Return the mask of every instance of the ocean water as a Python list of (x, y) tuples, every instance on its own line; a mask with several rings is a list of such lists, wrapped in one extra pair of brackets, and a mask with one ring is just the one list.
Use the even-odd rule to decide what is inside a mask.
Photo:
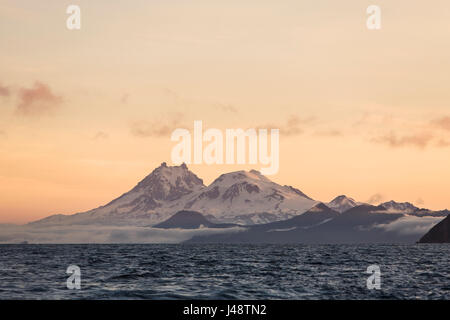
[[(108, 245), (0, 245), (0, 299), (450, 299), (450, 270), (449, 265), (450, 245), (229, 245), (156, 245), (152, 244)], [(65, 271), (69, 265), (77, 265), (81, 271), (81, 289), (68, 289), (66, 283), (68, 276)], [(368, 265), (378, 265), (380, 269), (381, 290), (369, 290), (366, 283), (369, 276), (366, 272)]]

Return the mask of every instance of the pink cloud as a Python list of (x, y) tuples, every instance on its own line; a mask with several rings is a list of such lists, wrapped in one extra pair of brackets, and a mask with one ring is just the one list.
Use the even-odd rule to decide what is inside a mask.
[(336, 137), (341, 136), (343, 135), (342, 131), (335, 129), (328, 129), (326, 130), (320, 130), (315, 132), (316, 137), (317, 136), (326, 137)]
[(413, 146), (421, 148), (425, 148), (433, 138), (432, 134), (426, 133), (415, 133), (411, 135), (397, 136), (394, 132), (390, 132), (392, 133), (382, 136), (373, 139), (374, 142), (387, 144), (391, 147), (395, 148), (409, 146)]
[(128, 93), (124, 93), (126, 94), (123, 94), (120, 100), (122, 104), (126, 104), (128, 101), (130, 95)]
[(450, 131), (450, 117), (446, 116), (448, 117), (443, 117), (435, 119), (431, 122), (434, 125), (439, 128)]
[(450, 141), (444, 140), (445, 139), (440, 139), (437, 143), (436, 145), (439, 147), (449, 147), (450, 145)]
[(104, 140), (109, 138), (109, 134), (103, 131), (99, 131), (94, 135), (93, 140)]
[(54, 94), (48, 85), (37, 81), (32, 88), (24, 88), (20, 89), (19, 96), (20, 101), (18, 103), (16, 111), (20, 114), (28, 116), (34, 116), (43, 114), (48, 113), (59, 107), (63, 100), (62, 97)]
[(291, 115), (284, 124), (280, 124), (276, 125), (272, 124), (268, 124), (256, 127), (259, 129), (279, 129), (280, 135), (285, 136), (291, 136), (300, 135), (304, 133), (304, 128), (312, 123), (315, 119), (314, 117), (304, 118), (300, 118), (295, 115)]
[(0, 84), (0, 96), (6, 97), (10, 96), (11, 93), (9, 88)]
[(131, 132), (134, 136), (141, 137), (165, 137), (170, 136), (173, 131), (178, 128), (187, 126), (182, 124), (185, 117), (185, 115), (180, 113), (169, 115), (167, 119), (163, 119), (151, 121), (141, 120), (142, 121), (137, 121), (131, 124)]

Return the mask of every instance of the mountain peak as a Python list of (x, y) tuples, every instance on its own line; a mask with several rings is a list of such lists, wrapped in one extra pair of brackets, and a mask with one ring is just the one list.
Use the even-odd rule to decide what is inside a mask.
[(238, 182), (241, 181), (260, 181), (271, 182), (271, 180), (266, 177), (259, 172), (260, 171), (252, 170), (248, 171), (242, 170), (238, 171), (235, 171), (227, 173), (221, 174), (218, 178), (214, 180), (212, 184), (219, 183), (233, 184)]
[(315, 212), (328, 211), (331, 209), (328, 206), (321, 202), (320, 202), (317, 204), (308, 211), (311, 212)]
[(184, 209), (187, 209), (214, 215), (220, 220), (229, 222), (230, 221), (242, 223), (245, 220), (244, 224), (251, 220), (251, 223), (259, 223), (278, 220), (291, 217), (304, 212), (316, 204), (316, 201), (308, 197), (299, 190), (291, 187), (279, 185), (255, 170), (246, 171), (242, 170), (222, 174), (209, 185), (198, 193), (189, 198)]
[(391, 200), (392, 201), (385, 202), (381, 204), (386, 210), (394, 212), (409, 213), (413, 213), (420, 209), (408, 202), (398, 202)]
[(351, 201), (355, 202), (355, 200), (354, 199), (349, 197), (345, 195), (340, 195), (336, 197), (330, 202), (338, 202), (347, 201)]
[(359, 203), (355, 201), (355, 200), (345, 195), (339, 195), (326, 205), (330, 208), (341, 213), (359, 205)]
[(197, 177), (194, 173), (190, 171), (184, 163), (178, 166), (168, 166), (164, 161), (160, 166), (153, 170), (150, 174), (137, 184), (133, 191), (143, 191), (148, 194), (151, 194), (153, 199), (159, 199), (174, 200), (193, 191), (196, 191), (204, 187), (203, 180)]
[(189, 170), (186, 164), (184, 163), (178, 166), (168, 166), (166, 162), (162, 162), (159, 167), (157, 167), (151, 172), (160, 172), (170, 170)]

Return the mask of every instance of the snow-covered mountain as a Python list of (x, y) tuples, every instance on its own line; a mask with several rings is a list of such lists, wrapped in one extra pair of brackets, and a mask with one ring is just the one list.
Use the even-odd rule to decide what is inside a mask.
[[(419, 208), (408, 202), (397, 202), (392, 200), (387, 202), (382, 203), (378, 206), (384, 208), (386, 213), (397, 214), (404, 214), (412, 216), (422, 217), (427, 216), (439, 217), (443, 217), (447, 216), (450, 212), (446, 210), (435, 211), (423, 208)], [(343, 213), (355, 207), (363, 205), (367, 205), (366, 203), (358, 202), (353, 199), (343, 195), (337, 197), (330, 202), (325, 204), (330, 208), (338, 212)]]
[(35, 222), (32, 224), (93, 224), (130, 225), (142, 225), (160, 222), (172, 214), (183, 208), (185, 201), (187, 195), (200, 191), (205, 187), (202, 180), (189, 170), (185, 164), (178, 166), (168, 166), (164, 162), (159, 167), (137, 184), (133, 189), (105, 205), (89, 211), (70, 215), (54, 215)]
[[(205, 186), (202, 180), (189, 170), (185, 164), (178, 166), (168, 166), (164, 162), (132, 189), (116, 199), (103, 206), (88, 211), (70, 215), (53, 215), (30, 224), (39, 226), (60, 225), (82, 225), (93, 224), (98, 225), (141, 226), (150, 226), (162, 222), (181, 210), (195, 211), (202, 214), (213, 223), (231, 223), (243, 225), (262, 224), (286, 220), (304, 213), (308, 211), (319, 203), (293, 187), (280, 185), (272, 181), (257, 171), (239, 171), (223, 174), (213, 181), (209, 186)], [(446, 216), (449, 212), (445, 210), (436, 212), (425, 209), (419, 209), (408, 203), (398, 203), (391, 201), (380, 205), (387, 213), (396, 213), (420, 216)], [(331, 209), (342, 214), (363, 204), (345, 196), (339, 196), (326, 205)]]
[(273, 182), (259, 172), (254, 170), (248, 171), (240, 171), (223, 174), (207, 187), (200, 192), (193, 194), (186, 203), (185, 208), (191, 210), (203, 213), (208, 213), (216, 217), (219, 221), (246, 224), (265, 223), (275, 221), (284, 220), (305, 212), (315, 205), (317, 202), (308, 197), (301, 191), (290, 186), (282, 186)]
[(401, 213), (410, 214), (415, 212), (420, 209), (419, 208), (408, 202), (399, 203), (392, 200), (391, 201), (380, 204), (390, 212)]
[(166, 219), (180, 210), (192, 210), (202, 213), (215, 222), (226, 222), (246, 224), (263, 223), (287, 219), (308, 210), (317, 203), (299, 190), (289, 186), (282, 186), (273, 182), (256, 171), (241, 171), (223, 174), (207, 187), (203, 184), (202, 180), (189, 170), (185, 164), (178, 166), (168, 166), (164, 163), (159, 167), (137, 184), (133, 189), (105, 205), (89, 211), (70, 215), (54, 215), (32, 223), (36, 225), (93, 224), (124, 225), (150, 225), (158, 223)]
[(352, 208), (362, 204), (358, 202), (351, 198), (344, 195), (340, 195), (335, 198), (330, 202), (326, 204), (328, 207), (338, 212), (342, 213)]
[(419, 208), (408, 202), (401, 202), (403, 203), (393, 201), (389, 201), (381, 204), (389, 213), (400, 213), (407, 214), (411, 216), (416, 216), (420, 217), (427, 216), (442, 217), (446, 217), (450, 212), (449, 210), (443, 210), (435, 211), (424, 208)]

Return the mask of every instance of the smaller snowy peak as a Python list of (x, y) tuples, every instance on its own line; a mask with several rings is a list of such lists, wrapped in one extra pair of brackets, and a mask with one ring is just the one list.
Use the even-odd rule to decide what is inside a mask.
[(344, 195), (340, 195), (332, 200), (332, 201), (326, 204), (328, 207), (338, 212), (342, 213), (361, 204), (361, 203), (357, 202), (353, 199)]
[(221, 175), (208, 186), (203, 192), (214, 197), (218, 196), (218, 191), (221, 191), (224, 200), (235, 197), (245, 192), (247, 194), (257, 193), (266, 194), (267, 192), (266, 198), (277, 198), (277, 200), (290, 199), (301, 197), (309, 200), (313, 200), (299, 190), (290, 186), (282, 186), (272, 181), (258, 171), (254, 170), (248, 171), (241, 171), (229, 172)]
[(396, 213), (400, 213), (409, 214), (414, 213), (419, 210), (419, 208), (408, 202), (401, 202), (403, 203), (392, 201), (392, 200), (388, 202), (386, 202), (381, 204), (384, 208), (390, 212)]
[(243, 187), (250, 192), (255, 191), (257, 192), (263, 189), (271, 188), (276, 194), (279, 190), (283, 195), (287, 195), (288, 198), (300, 196), (307, 199), (314, 200), (308, 196), (304, 193), (298, 189), (291, 186), (286, 185), (282, 186), (274, 182), (256, 170), (246, 171), (242, 170), (233, 172), (222, 174), (216, 179), (212, 182), (210, 186), (217, 186), (223, 188), (227, 188), (231, 187), (236, 188), (238, 185), (241, 189)]
[(286, 214), (291, 215), (300, 214), (311, 208), (316, 202), (305, 195), (299, 190), (289, 187), (280, 185), (272, 181), (256, 170), (249, 171), (238, 171), (222, 174), (209, 185), (198, 193), (194, 193), (189, 199), (183, 209), (198, 211), (198, 212), (211, 214), (219, 218), (227, 218), (245, 215), (268, 215), (266, 214), (275, 215), (275, 219), (281, 220)]

